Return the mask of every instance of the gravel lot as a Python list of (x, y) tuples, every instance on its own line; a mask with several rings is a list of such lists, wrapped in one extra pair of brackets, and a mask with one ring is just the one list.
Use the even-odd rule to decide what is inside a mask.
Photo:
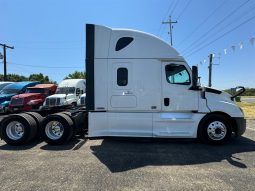
[(33, 191), (38, 190), (113, 190), (211, 190), (254, 190), (255, 186), (255, 119), (248, 121), (248, 128), (244, 136), (238, 139), (234, 139), (229, 145), (219, 146), (212, 146), (200, 144), (193, 140), (146, 141), (126, 140), (87, 140), (83, 139), (73, 140), (70, 144), (63, 146), (50, 146), (41, 141), (20, 147), (14, 147), (6, 145), (3, 141), (0, 141), (0, 190), (29, 190)]

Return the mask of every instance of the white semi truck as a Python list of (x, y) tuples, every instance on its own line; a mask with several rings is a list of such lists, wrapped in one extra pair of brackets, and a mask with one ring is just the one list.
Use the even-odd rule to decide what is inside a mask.
[(77, 106), (77, 102), (84, 93), (86, 88), (86, 81), (83, 79), (66, 79), (59, 83), (58, 87), (55, 94), (47, 97), (44, 102), (43, 105), (44, 108), (61, 107), (73, 106)]
[[(12, 115), (4, 119), (1, 124), (1, 138), (9, 144), (17, 145), (25, 143), (33, 139), (38, 132), (42, 132), (43, 139), (49, 144), (61, 144), (68, 141), (74, 135), (80, 133), (86, 134), (88, 138), (113, 137), (138, 137), (161, 138), (198, 138), (202, 141), (207, 143), (220, 144), (228, 142), (233, 134), (239, 136), (244, 133), (246, 126), (243, 112), (234, 101), (234, 97), (224, 92), (211, 88), (201, 87), (197, 85), (198, 74), (196, 66), (190, 68), (183, 57), (171, 46), (155, 36), (143, 32), (126, 29), (113, 29), (98, 25), (86, 24), (86, 107), (51, 114), (27, 113)], [(246, 90), (241, 87), (241, 93)]]

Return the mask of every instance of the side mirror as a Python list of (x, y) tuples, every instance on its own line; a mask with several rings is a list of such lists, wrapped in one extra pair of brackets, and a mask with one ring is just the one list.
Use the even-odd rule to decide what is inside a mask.
[(190, 88), (195, 89), (197, 89), (198, 85), (197, 86), (198, 80), (198, 67), (196, 66), (192, 66), (192, 87)]

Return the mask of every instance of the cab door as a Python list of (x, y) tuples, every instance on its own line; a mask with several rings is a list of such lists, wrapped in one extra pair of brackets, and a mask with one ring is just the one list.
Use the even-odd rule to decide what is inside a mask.
[(199, 96), (198, 91), (190, 90), (191, 85), (192, 87), (191, 76), (191, 72), (189, 68), (187, 68), (185, 63), (183, 62), (162, 62), (162, 110), (164, 111), (177, 112), (191, 112), (198, 111), (198, 102)]
[(195, 137), (197, 128), (197, 122), (196, 115), (195, 111), (198, 111), (198, 103), (199, 95), (198, 91), (190, 90), (191, 84), (191, 72), (189, 68), (187, 68), (185, 63), (179, 62), (162, 62), (162, 96), (161, 100), (162, 104), (162, 112), (157, 113), (153, 114), (153, 137), (167, 137), (184, 138), (188, 138)]
[(115, 62), (111, 63), (111, 69), (109, 85), (109, 103), (109, 109), (112, 110), (132, 110), (136, 108), (137, 106), (137, 98), (134, 90), (134, 86), (132, 76), (132, 63), (130, 62)]

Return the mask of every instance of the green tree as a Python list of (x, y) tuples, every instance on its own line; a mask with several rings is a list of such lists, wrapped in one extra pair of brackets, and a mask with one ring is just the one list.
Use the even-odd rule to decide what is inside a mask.
[[(22, 75), (14, 74), (9, 74), (7, 75), (7, 79), (8, 81), (17, 82), (24, 81), (28, 81), (28, 78)], [(4, 79), (4, 75), (0, 74), (0, 81), (3, 81)]]
[(85, 79), (86, 78), (86, 74), (87, 73), (83, 72), (76, 71), (72, 73), (65, 77), (64, 79)]
[(37, 74), (31, 74), (28, 79), (31, 81), (39, 81), (41, 83), (55, 83), (51, 81), (48, 76), (45, 76), (41, 73)]

